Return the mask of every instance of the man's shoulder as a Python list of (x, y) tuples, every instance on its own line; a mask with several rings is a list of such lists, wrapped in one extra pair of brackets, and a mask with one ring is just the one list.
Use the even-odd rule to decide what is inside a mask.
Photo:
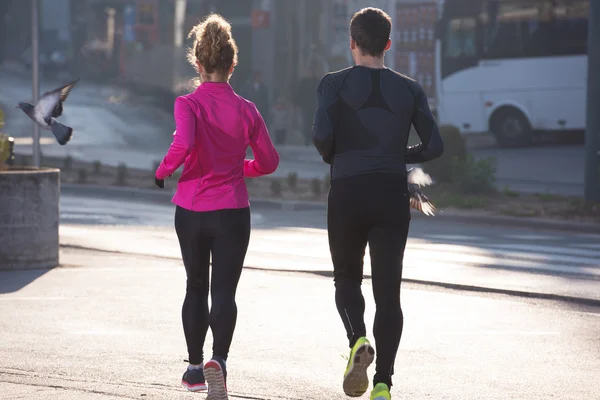
[(333, 86), (337, 86), (341, 84), (346, 78), (351, 71), (353, 67), (348, 67), (341, 70), (329, 72), (324, 75), (320, 81), (320, 84), (327, 83)]
[(412, 89), (416, 90), (420, 90), (421, 87), (417, 80), (407, 75), (391, 69), (388, 69), (392, 75), (396, 79), (404, 81)]
[(328, 72), (324, 77), (325, 78), (335, 79), (346, 76), (352, 71), (353, 67), (348, 67), (343, 69), (335, 71)]

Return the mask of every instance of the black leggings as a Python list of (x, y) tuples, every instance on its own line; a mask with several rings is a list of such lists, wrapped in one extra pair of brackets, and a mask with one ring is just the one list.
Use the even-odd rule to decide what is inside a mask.
[(403, 328), (403, 316), (400, 303), (400, 290), (402, 274), (403, 257), (410, 223), (410, 214), (406, 180), (401, 176), (378, 174), (373, 174), (332, 180), (329, 196), (327, 213), (329, 242), (334, 267), (335, 295), (336, 304), (346, 330), (351, 348), (359, 337), (367, 335), (364, 319), (365, 303), (361, 289), (363, 274), (363, 262), (367, 243), (369, 244), (372, 272), (372, 285), (376, 307), (376, 311), (373, 331), (377, 356), (374, 384), (383, 383), (391, 386), (395, 360)]
[[(190, 364), (199, 364), (203, 362), (203, 347), (209, 325), (213, 335), (213, 356), (220, 357), (226, 360), (232, 340), (237, 318), (237, 310), (235, 296), (250, 238), (250, 208), (221, 210), (206, 212), (194, 212), (177, 206), (175, 217), (175, 226), (181, 249), (183, 261), (187, 275), (186, 295), (182, 310), (183, 325), (188, 351)], [(211, 300), (212, 306), (209, 314), (208, 300), (210, 259), (212, 254)]]

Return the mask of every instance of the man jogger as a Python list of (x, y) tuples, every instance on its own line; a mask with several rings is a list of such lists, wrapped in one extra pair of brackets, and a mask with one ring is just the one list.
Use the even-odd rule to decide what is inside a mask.
[[(371, 256), (372, 281), (376, 310), (373, 332), (376, 348), (376, 371), (373, 381), (372, 400), (389, 400), (395, 360), (403, 328), (403, 316), (400, 303), (400, 292), (403, 258), (410, 223), (409, 196), (407, 185), (406, 165), (426, 162), (442, 155), (443, 147), (437, 124), (430, 111), (425, 93), (417, 81), (384, 67), (384, 54), (390, 47), (391, 18), (380, 9), (366, 8), (354, 14), (350, 24), (351, 46), (355, 66), (328, 74), (321, 80), (318, 89), (318, 102), (313, 129), (313, 141), (324, 161), (331, 165), (331, 188), (329, 193), (327, 219), (330, 250), (334, 267), (335, 301), (347, 333), (351, 351), (343, 383), (344, 392), (349, 396), (356, 397), (363, 395), (370, 385), (366, 371), (375, 358), (375, 351), (366, 337), (366, 329), (364, 319), (365, 303), (361, 289), (365, 250), (368, 242)], [(418, 145), (407, 147), (411, 125), (413, 124), (422, 142)]]

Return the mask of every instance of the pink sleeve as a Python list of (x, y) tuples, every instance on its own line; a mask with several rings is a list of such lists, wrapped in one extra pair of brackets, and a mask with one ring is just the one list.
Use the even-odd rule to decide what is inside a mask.
[(244, 160), (244, 175), (251, 178), (271, 174), (276, 170), (279, 164), (279, 155), (272, 142), (263, 118), (255, 107), (255, 115), (254, 128), (250, 138), (250, 145), (254, 154), (254, 160), (248, 159)]
[(159, 179), (164, 179), (172, 175), (183, 163), (192, 150), (195, 144), (195, 140), (196, 120), (192, 110), (187, 100), (182, 97), (178, 97), (175, 102), (174, 114), (176, 125), (173, 141), (166, 155), (157, 170), (155, 176)]

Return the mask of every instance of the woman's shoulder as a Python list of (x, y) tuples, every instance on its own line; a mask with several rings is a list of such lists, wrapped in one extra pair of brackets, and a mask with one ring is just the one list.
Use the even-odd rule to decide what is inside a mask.
[(252, 116), (256, 116), (258, 114), (258, 110), (254, 102), (251, 101), (236, 93), (236, 96), (240, 99), (242, 107), (246, 113)]

